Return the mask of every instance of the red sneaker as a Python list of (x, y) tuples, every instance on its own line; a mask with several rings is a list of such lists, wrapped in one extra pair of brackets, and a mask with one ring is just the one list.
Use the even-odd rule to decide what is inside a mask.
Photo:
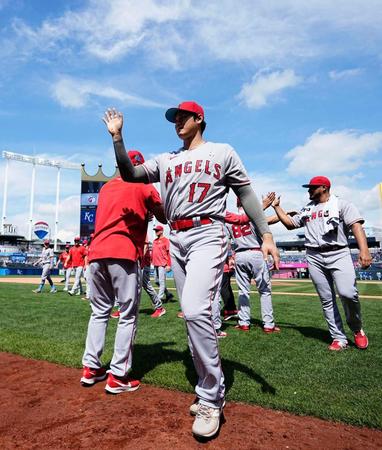
[(165, 313), (166, 315), (166, 309), (162, 307), (157, 309), (156, 309), (154, 313), (152, 314), (151, 315), (152, 318), (157, 318), (163, 316)]
[(83, 386), (89, 386), (93, 385), (98, 382), (104, 380), (107, 376), (106, 369), (102, 368), (97, 369), (93, 369), (85, 366), (83, 369), (82, 377), (80, 381)]
[(250, 328), (250, 326), (248, 325), (239, 325), (239, 324), (235, 326), (236, 329), (240, 329), (240, 330), (245, 332), (249, 332)]
[(134, 391), (138, 389), (140, 385), (140, 380), (133, 380), (130, 376), (120, 377), (115, 376), (110, 372), (108, 378), (105, 388), (106, 392), (109, 393), (116, 394), (124, 392), (130, 392)]
[(328, 350), (333, 351), (341, 351), (347, 348), (347, 343), (342, 342), (342, 341), (337, 340), (333, 340), (332, 345), (331, 343), (328, 347)]
[(221, 329), (217, 329), (219, 330), (216, 330), (216, 334), (218, 339), (223, 338), (225, 338), (229, 335), (224, 331), (221, 330)]
[(366, 349), (368, 346), (368, 339), (366, 335), (362, 329), (361, 330), (355, 333), (354, 336), (354, 342), (357, 348), (360, 349)]
[(223, 320), (226, 321), (231, 320), (229, 319), (237, 318), (238, 310), (224, 310), (223, 315), (224, 316)]
[(109, 316), (112, 318), (117, 318), (117, 320), (120, 316), (120, 313), (118, 309), (117, 311), (116, 311)]
[(268, 333), (279, 333), (281, 331), (279, 327), (275, 326), (273, 327), (265, 327), (263, 328), (263, 332)]

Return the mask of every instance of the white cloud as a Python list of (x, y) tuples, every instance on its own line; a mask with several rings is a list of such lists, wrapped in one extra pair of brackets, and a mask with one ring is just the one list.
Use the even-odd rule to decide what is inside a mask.
[(296, 75), (293, 70), (285, 70), (283, 71), (275, 71), (271, 72), (261, 71), (257, 72), (253, 77), (251, 83), (245, 83), (237, 97), (240, 101), (250, 108), (257, 109), (267, 105), (271, 99), (278, 95), (284, 90), (298, 85), (302, 80), (302, 78)]
[(72, 77), (62, 77), (50, 87), (54, 99), (58, 101), (63, 106), (73, 108), (81, 108), (85, 106), (95, 97), (99, 97), (111, 99), (131, 105), (146, 107), (153, 107), (164, 108), (164, 105), (120, 90), (91, 80), (86, 80), (76, 79)]
[(288, 152), (285, 157), (290, 161), (287, 170), (289, 174), (294, 175), (302, 174), (311, 175), (320, 173), (323, 174), (339, 174), (353, 171), (370, 162), (370, 157), (382, 150), (382, 132), (368, 133), (360, 134), (362, 133), (352, 130), (335, 131), (330, 133), (319, 130), (308, 138), (304, 144), (297, 146)]
[(354, 77), (358, 76), (364, 71), (360, 68), (352, 68), (354, 69), (350, 69), (339, 71), (334, 70), (329, 72), (329, 76), (331, 79), (336, 81)]
[(13, 31), (17, 40), (16, 56), (30, 58), (36, 52), (71, 55), (81, 60), (86, 55), (108, 62), (117, 61), (139, 50), (143, 57), (152, 65), (173, 69), (185, 69), (198, 62), (231, 61), (269, 67), (284, 66), (294, 61), (306, 60), (313, 57), (343, 54), (348, 55), (348, 51), (380, 55), (381, 27), (381, 9), (379, 0), (368, 0), (367, 4), (362, 0), (339, 0), (335, 2), (328, 0), (287, 0), (283, 2), (266, 0), (242, 0), (239, 8), (236, 1), (228, 0), (213, 2), (182, 0), (163, 1), (145, 0), (138, 2), (131, 0), (87, 0), (80, 9), (67, 11), (60, 17), (47, 19), (38, 27), (34, 28), (21, 20), (14, 21)]

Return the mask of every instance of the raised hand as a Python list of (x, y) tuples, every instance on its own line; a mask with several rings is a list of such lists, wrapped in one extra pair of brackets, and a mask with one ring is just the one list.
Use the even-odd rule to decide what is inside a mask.
[(274, 208), (280, 206), (280, 200), (281, 196), (279, 196), (275, 198), (272, 203), (272, 207)]
[(113, 137), (119, 135), (121, 135), (122, 131), (123, 123), (123, 114), (115, 109), (116, 108), (108, 108), (104, 115), (102, 119), (103, 121), (106, 125), (109, 132)]
[(264, 196), (262, 196), (262, 202), (263, 210), (265, 210), (271, 206), (273, 201), (275, 200), (276, 196), (275, 192), (269, 192)]

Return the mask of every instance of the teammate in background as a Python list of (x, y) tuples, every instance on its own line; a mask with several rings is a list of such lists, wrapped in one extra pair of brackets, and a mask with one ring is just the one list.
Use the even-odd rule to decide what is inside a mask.
[(64, 275), (64, 279), (60, 282), (65, 282), (65, 286), (63, 290), (64, 291), (68, 291), (68, 287), (67, 274), (68, 269), (66, 265), (66, 261), (69, 254), (70, 245), (68, 243), (65, 247), (65, 250), (61, 252), (57, 261), (56, 268), (58, 268), (60, 264), (61, 264)]
[(357, 242), (360, 251), (358, 261), (363, 270), (370, 266), (372, 260), (367, 244), (366, 236), (362, 227), (364, 220), (354, 205), (330, 193), (331, 184), (329, 179), (323, 176), (316, 176), (302, 187), (308, 188), (310, 201), (298, 214), (293, 217), (288, 216), (280, 205), (280, 197), (274, 200), (273, 205), (275, 211), (281, 221), (289, 230), (304, 226), (306, 254), (310, 275), (320, 298), (323, 309), (324, 316), (327, 322), (330, 334), (333, 340), (328, 349), (334, 351), (344, 350), (348, 344), (339, 310), (336, 301), (336, 287), (344, 308), (347, 323), (354, 335), (354, 341), (357, 348), (365, 350), (368, 346), (368, 339), (362, 328), (361, 310), (356, 282), (356, 276), (348, 244), (348, 231), (351, 230)]
[(223, 273), (221, 289), (221, 295), (223, 302), (223, 317), (225, 322), (233, 318), (236, 318), (238, 313), (236, 305), (234, 296), (231, 285), (231, 278), (234, 273), (235, 261), (235, 257), (233, 252), (231, 248), (229, 248), (224, 266)]
[[(226, 226), (235, 245), (235, 268), (236, 280), (239, 291), (239, 300), (238, 323), (236, 327), (242, 331), (247, 332), (250, 330), (250, 303), (251, 279), (255, 280), (257, 289), (260, 297), (260, 305), (264, 333), (275, 333), (280, 332), (280, 328), (275, 325), (273, 313), (271, 286), (271, 277), (267, 262), (264, 259), (261, 250), (262, 241), (254, 226), (249, 220), (248, 216), (244, 215), (239, 199), (236, 204), (239, 209), (239, 215), (227, 211), (225, 218)], [(265, 205), (263, 200), (263, 209), (266, 209), (271, 203)], [(276, 198), (273, 192), (272, 201)]]
[(195, 102), (183, 102), (176, 108), (170, 108), (166, 113), (166, 119), (175, 124), (175, 131), (183, 143), (181, 148), (170, 153), (162, 154), (140, 166), (134, 167), (126, 156), (122, 135), (123, 117), (121, 113), (110, 109), (105, 113), (104, 120), (112, 137), (117, 161), (122, 178), (127, 181), (151, 183), (160, 181), (166, 216), (171, 228), (171, 258), (176, 286), (186, 325), (190, 349), (198, 376), (196, 391), (198, 402), (190, 408), (197, 414), (191, 430), (195, 436), (207, 438), (215, 436), (219, 429), (221, 415), (224, 404), (225, 390), (224, 380), (218, 348), (218, 344), (211, 313), (211, 304), (220, 289), (228, 241), (224, 228), (224, 212), (229, 186), (233, 189), (242, 202), (247, 213), (256, 224), (263, 239), (264, 258), (272, 255), (278, 267), (278, 252), (263, 214), (261, 206), (251, 187), (247, 174), (236, 152), (227, 144), (218, 144), (205, 141), (202, 135), (206, 125), (203, 108)]
[[(89, 265), (92, 314), (89, 321), (85, 351), (83, 357), (83, 375), (80, 382), (86, 386), (91, 385), (106, 378), (106, 370), (102, 367), (100, 359), (104, 348), (107, 325), (114, 304), (118, 302), (120, 314), (116, 333), (113, 356), (111, 361), (109, 374), (105, 390), (109, 393), (116, 394), (135, 390), (139, 388), (140, 382), (131, 378), (128, 374), (131, 370), (133, 347), (136, 331), (139, 304), (141, 271), (139, 261), (143, 256), (143, 249), (146, 237), (149, 217), (149, 211), (153, 213), (159, 221), (165, 222), (164, 212), (159, 194), (152, 185), (126, 183), (118, 176), (104, 185), (100, 190), (99, 195), (94, 235), (89, 252)], [(127, 157), (132, 159), (134, 154), (144, 159), (140, 152), (131, 151)]]
[(45, 240), (43, 244), (43, 249), (40, 258), (32, 265), (36, 266), (40, 264), (42, 265), (42, 272), (40, 284), (37, 289), (33, 290), (34, 293), (41, 293), (42, 290), (47, 279), (49, 283), (51, 288), (49, 293), (56, 293), (57, 290), (51, 278), (50, 273), (53, 268), (54, 264), (54, 252), (50, 245), (50, 240)]
[(150, 315), (153, 318), (158, 318), (166, 314), (166, 310), (163, 306), (162, 302), (159, 296), (156, 292), (151, 283), (150, 277), (151, 271), (151, 254), (150, 243), (146, 236), (146, 240), (144, 248), (144, 254), (142, 260), (142, 286), (149, 296), (153, 305), (155, 309), (154, 313)]
[[(85, 296), (80, 298), (85, 301), (89, 301), (90, 299), (90, 294), (89, 273), (89, 263), (88, 258), (85, 258), (85, 262), (84, 269), (83, 273), (86, 284)], [(86, 250), (86, 255), (89, 252), (90, 240), (84, 239), (82, 243), (82, 245)]]
[(156, 239), (154, 239), (152, 247), (152, 262), (154, 266), (155, 272), (155, 282), (159, 289), (158, 296), (160, 300), (165, 302), (169, 301), (174, 297), (173, 294), (168, 291), (166, 287), (166, 272), (171, 271), (170, 243), (169, 239), (164, 236), (164, 229), (162, 225), (158, 225), (154, 227), (154, 229), (156, 235)]
[(66, 265), (72, 267), (75, 272), (75, 280), (73, 285), (71, 289), (68, 293), (70, 295), (81, 295), (83, 292), (81, 279), (83, 275), (83, 270), (86, 263), (87, 251), (85, 247), (80, 244), (80, 237), (76, 237), (74, 240), (74, 246), (70, 248), (68, 257), (66, 261)]

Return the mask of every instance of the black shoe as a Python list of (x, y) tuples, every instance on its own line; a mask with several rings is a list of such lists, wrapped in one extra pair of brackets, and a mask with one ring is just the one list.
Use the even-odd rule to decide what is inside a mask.
[(165, 301), (168, 302), (173, 300), (174, 299), (174, 295), (171, 293), (169, 293), (166, 297)]

